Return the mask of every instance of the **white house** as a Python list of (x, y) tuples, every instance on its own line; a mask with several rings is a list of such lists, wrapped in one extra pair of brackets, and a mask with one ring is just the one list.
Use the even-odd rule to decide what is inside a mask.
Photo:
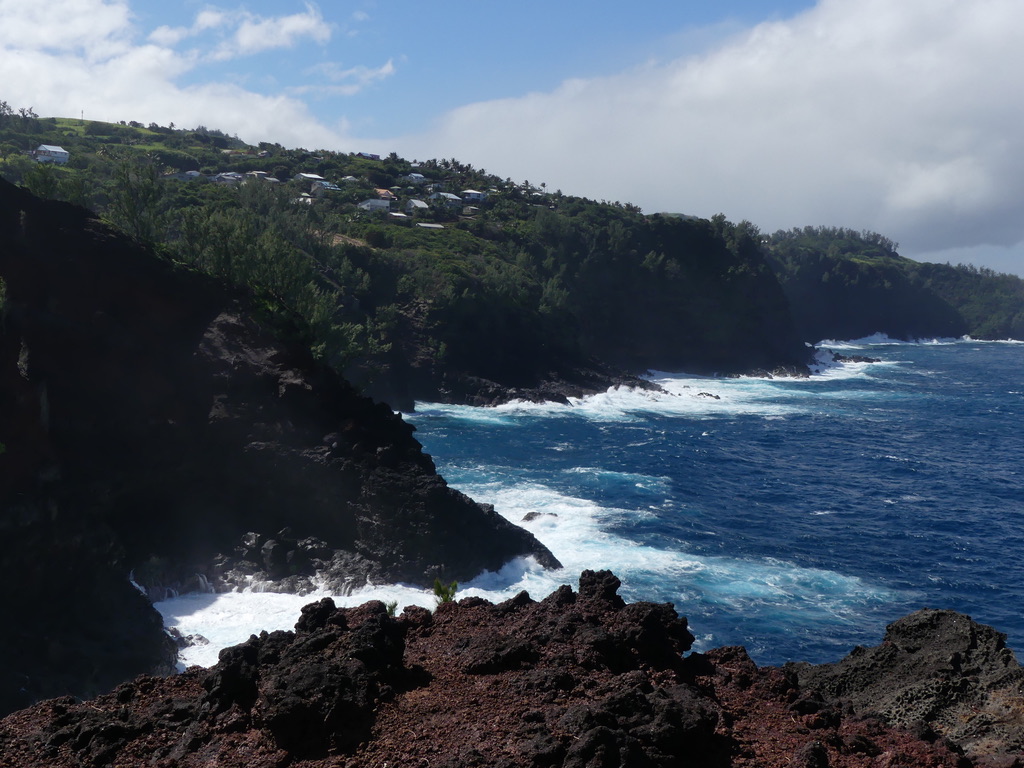
[(358, 204), (359, 208), (366, 211), (390, 211), (390, 201), (377, 198), (378, 199), (368, 199), (363, 201)]
[(426, 182), (426, 178), (423, 174), (412, 172), (400, 178), (409, 184), (422, 184)]
[(318, 174), (308, 173), (298, 173), (292, 178), (296, 181), (303, 182), (323, 182), (327, 180)]
[(322, 197), (327, 192), (338, 192), (342, 191), (340, 187), (330, 182), (323, 181), (321, 182), (313, 182), (311, 190), (312, 194), (318, 197)]
[(468, 189), (470, 190), (463, 190), (461, 194), (464, 201), (469, 202), (484, 202), (487, 198), (487, 194), (476, 190)]
[(454, 194), (446, 192), (436, 192), (430, 196), (430, 199), (435, 200), (450, 206), (458, 206), (462, 204), (462, 199), (458, 196)]
[(60, 146), (40, 144), (33, 154), (37, 162), (47, 163), (66, 164), (71, 154)]
[(429, 210), (429, 205), (424, 201), (417, 199), (410, 199), (406, 202), (405, 209), (406, 213), (412, 214), (423, 211)]

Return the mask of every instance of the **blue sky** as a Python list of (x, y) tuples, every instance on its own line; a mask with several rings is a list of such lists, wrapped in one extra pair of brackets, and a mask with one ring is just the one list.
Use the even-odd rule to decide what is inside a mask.
[(1024, 102), (1019, 73), (1024, 71), (1024, 4), (1018, 0), (793, 0), (654, 1), (627, 8), (622, 2), (414, 3), (405, 0), (186, 2), (127, 0), (52, 0), (45, 4), (0, 0), (0, 99), (50, 115), (219, 128), (254, 143), (263, 140), (318, 150), (397, 152), (407, 158), (453, 157), (499, 175), (589, 197), (635, 203), (647, 211), (673, 211), (751, 220), (768, 231), (814, 223), (880, 231), (901, 244), (901, 253), (921, 260), (967, 262), (1024, 275)]
[(215, 50), (236, 33), (243, 17), (266, 22), (268, 30), (290, 18), (301, 18), (292, 44), (205, 63), (179, 79), (183, 87), (221, 79), (269, 96), (282, 92), (300, 95), (320, 121), (329, 126), (341, 125), (358, 134), (385, 136), (424, 130), (437, 115), (465, 104), (555, 89), (564, 80), (612, 75), (653, 60), (669, 60), (705, 49), (729, 35), (765, 20), (784, 17), (813, 3), (739, 0), (717, 4), (688, 1), (647, 3), (641, 14), (620, 2), (556, 3), (527, 0), (515, 4), (382, 2), (364, 1), (315, 5), (304, 2), (248, 2), (241, 6), (212, 6), (206, 3), (137, 3), (131, 6), (138, 31), (194, 28), (199, 15), (217, 8), (233, 18), (178, 39), (158, 33), (150, 39), (169, 43), (179, 50)]

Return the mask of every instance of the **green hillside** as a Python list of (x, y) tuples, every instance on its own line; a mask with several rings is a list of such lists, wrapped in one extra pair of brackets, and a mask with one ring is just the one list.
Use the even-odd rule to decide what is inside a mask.
[(807, 227), (774, 233), (766, 242), (769, 259), (789, 300), (798, 329), (805, 340), (860, 338), (879, 331), (898, 338), (956, 337), (966, 334), (979, 339), (1024, 338), (1024, 281), (1017, 277), (969, 267), (921, 263), (899, 256), (896, 244), (879, 234), (832, 227)]
[[(315, 354), (375, 395), (407, 407), (417, 398), (488, 402), (514, 396), (563, 396), (579, 386), (603, 387), (620, 371), (638, 373), (654, 368), (719, 374), (803, 367), (806, 341), (883, 332), (906, 337), (940, 335), (1021, 336), (1021, 281), (962, 268), (921, 265), (899, 257), (893, 244), (881, 236), (833, 228), (808, 228), (764, 237), (752, 223), (664, 214), (645, 216), (633, 205), (568, 196), (540, 185), (500, 178), (452, 159), (412, 161), (400, 157), (287, 148), (267, 142), (252, 147), (215, 129), (41, 118), (0, 102), (0, 175), (39, 195), (89, 207), (108, 222), (182, 267), (213, 273), (253, 293), (284, 332), (304, 340)], [(38, 162), (32, 152), (41, 145), (58, 145), (68, 153), (66, 164)]]
[[(447, 158), (416, 163), (397, 157), (286, 149), (273, 143), (248, 146), (215, 130), (35, 118), (8, 111), (0, 121), (0, 173), (39, 195), (86, 205), (137, 240), (151, 245), (171, 260), (224, 277), (256, 293), (287, 330), (303, 336), (317, 354), (364, 386), (402, 402), (414, 397), (468, 398), (490, 386), (532, 388), (548, 380), (586, 379), (588, 370), (668, 368), (722, 372), (801, 365), (805, 353), (793, 330), (784, 298), (762, 255), (756, 227), (727, 221), (644, 216), (633, 206), (566, 196), (526, 182), (517, 183)], [(38, 163), (26, 153), (42, 144), (58, 144), (71, 155), (66, 165)]]

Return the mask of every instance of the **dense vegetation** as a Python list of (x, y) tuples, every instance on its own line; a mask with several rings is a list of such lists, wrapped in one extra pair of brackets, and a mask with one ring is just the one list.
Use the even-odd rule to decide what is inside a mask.
[[(254, 148), (217, 130), (48, 118), (0, 102), (0, 175), (43, 196), (90, 207), (114, 225), (176, 263), (220, 276), (250, 291), (285, 331), (301, 337), (318, 356), (376, 395), (406, 406), (414, 397), (465, 399), (489, 385), (527, 388), (609, 366), (634, 371), (656, 368), (724, 373), (802, 365), (805, 353), (802, 340), (862, 336), (879, 330), (900, 336), (955, 335), (969, 331), (984, 336), (1022, 335), (1020, 280), (962, 268), (920, 265), (897, 256), (895, 245), (878, 235), (814, 227), (765, 237), (751, 223), (664, 215), (644, 216), (635, 206), (570, 197), (534, 184), (503, 179), (450, 159), (411, 162), (400, 157), (292, 149), (264, 142)], [(71, 154), (66, 165), (38, 162), (30, 154), (41, 144), (58, 144)]]
[[(266, 143), (252, 148), (220, 132), (39, 118), (0, 108), (0, 145), (5, 148), (0, 173), (40, 195), (88, 205), (124, 231), (174, 261), (224, 277), (249, 289), (320, 356), (355, 380), (404, 401), (408, 396), (451, 396), (480, 378), (508, 387), (528, 387), (597, 364), (639, 370), (654, 367), (728, 372), (800, 364), (803, 356), (782, 294), (762, 255), (758, 230), (748, 223), (643, 215), (633, 206), (569, 197), (526, 182), (514, 183), (450, 159), (412, 163), (401, 158), (287, 149)], [(26, 154), (40, 144), (58, 144), (71, 153), (67, 165), (38, 163)], [(396, 197), (380, 211), (362, 210), (359, 201)], [(425, 201), (408, 216), (398, 216), (409, 200)], [(319, 174), (328, 184), (317, 184), (297, 174)], [(225, 171), (250, 176), (224, 178)]]
[(803, 338), (812, 341), (830, 338), (857, 338), (880, 332), (904, 339), (969, 335), (981, 339), (1024, 338), (1024, 282), (1020, 278), (974, 267), (921, 263), (899, 256), (896, 244), (876, 233), (829, 227), (809, 227), (774, 233), (767, 241), (769, 259), (791, 304), (793, 315)]

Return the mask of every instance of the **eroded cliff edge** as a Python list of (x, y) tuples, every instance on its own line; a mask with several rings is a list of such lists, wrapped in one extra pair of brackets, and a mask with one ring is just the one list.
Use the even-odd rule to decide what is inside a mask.
[(159, 260), (106, 228), (80, 208), (38, 199), (0, 180), (0, 273), (5, 287), (0, 334), (0, 520), (0, 603), (12, 618), (0, 639), (0, 712), (46, 696), (96, 694), (135, 674), (169, 667), (173, 657), (155, 612), (127, 579), (131, 571), (144, 586), (177, 584), (198, 572), (211, 582), (257, 573), (293, 590), (318, 569), (339, 588), (374, 578), (428, 584), (436, 577), (464, 580), (524, 555), (554, 568), (558, 562), (533, 536), (447, 486), (412, 435), (413, 429), (386, 406), (363, 397), (300, 349), (283, 343), (258, 317), (248, 296), (228, 293), (218, 282)]

